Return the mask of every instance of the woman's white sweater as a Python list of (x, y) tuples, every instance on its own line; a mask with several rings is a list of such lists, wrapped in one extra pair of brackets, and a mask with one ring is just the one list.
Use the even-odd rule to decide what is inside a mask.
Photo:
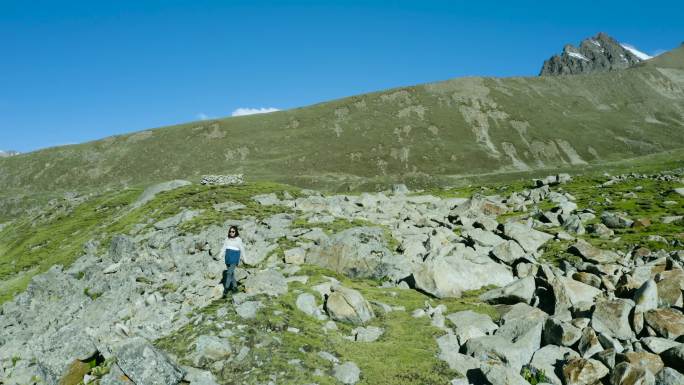
[(240, 251), (240, 260), (244, 259), (245, 254), (243, 242), (239, 236), (233, 238), (227, 237), (224, 241), (221, 251), (220, 256), (224, 256), (227, 249), (238, 250)]

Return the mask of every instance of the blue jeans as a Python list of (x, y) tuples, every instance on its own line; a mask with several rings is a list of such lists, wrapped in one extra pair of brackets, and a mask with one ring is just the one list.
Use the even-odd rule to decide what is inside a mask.
[(223, 278), (224, 294), (232, 289), (237, 290), (237, 282), (234, 276), (234, 272), (237, 265), (235, 264), (227, 264), (226, 269), (223, 273)]

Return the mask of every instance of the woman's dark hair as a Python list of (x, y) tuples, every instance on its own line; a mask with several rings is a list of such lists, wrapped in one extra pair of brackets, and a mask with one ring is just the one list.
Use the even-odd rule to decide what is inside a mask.
[(239, 232), (237, 228), (237, 226), (230, 226), (228, 232), (230, 238), (230, 233), (232, 229), (233, 231), (234, 229), (235, 233), (234, 237), (238, 237), (239, 236)]

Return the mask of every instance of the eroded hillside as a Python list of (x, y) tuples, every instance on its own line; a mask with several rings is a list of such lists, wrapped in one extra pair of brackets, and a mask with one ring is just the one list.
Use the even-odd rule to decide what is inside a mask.
[(338, 188), (404, 180), (413, 183), (437, 184), (455, 176), (511, 172), (552, 167), (577, 167), (681, 148), (684, 143), (684, 48), (679, 48), (630, 69), (602, 74), (532, 78), (464, 78), (361, 95), (302, 108), (268, 114), (198, 122), (122, 135), (84, 144), (47, 149), (0, 160), (0, 183), (16, 194), (145, 184), (177, 178), (196, 178), (207, 173), (245, 173), (250, 180), (273, 180), (301, 185)]

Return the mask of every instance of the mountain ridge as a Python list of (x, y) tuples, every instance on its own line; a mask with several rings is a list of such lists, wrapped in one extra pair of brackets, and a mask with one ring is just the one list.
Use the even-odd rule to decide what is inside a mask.
[(35, 191), (138, 185), (179, 178), (199, 179), (202, 174), (244, 173), (248, 179), (271, 180), (302, 185), (316, 185), (320, 179), (328, 179), (338, 188), (372, 179), (391, 181), (498, 172), (514, 172), (562, 166), (581, 166), (677, 149), (684, 146), (684, 74), (684, 48), (680, 48), (625, 70), (568, 77), (461, 78), (358, 95), (295, 109), (267, 114), (194, 122), (110, 137), (87, 143), (47, 149), (0, 160), (0, 185)]

